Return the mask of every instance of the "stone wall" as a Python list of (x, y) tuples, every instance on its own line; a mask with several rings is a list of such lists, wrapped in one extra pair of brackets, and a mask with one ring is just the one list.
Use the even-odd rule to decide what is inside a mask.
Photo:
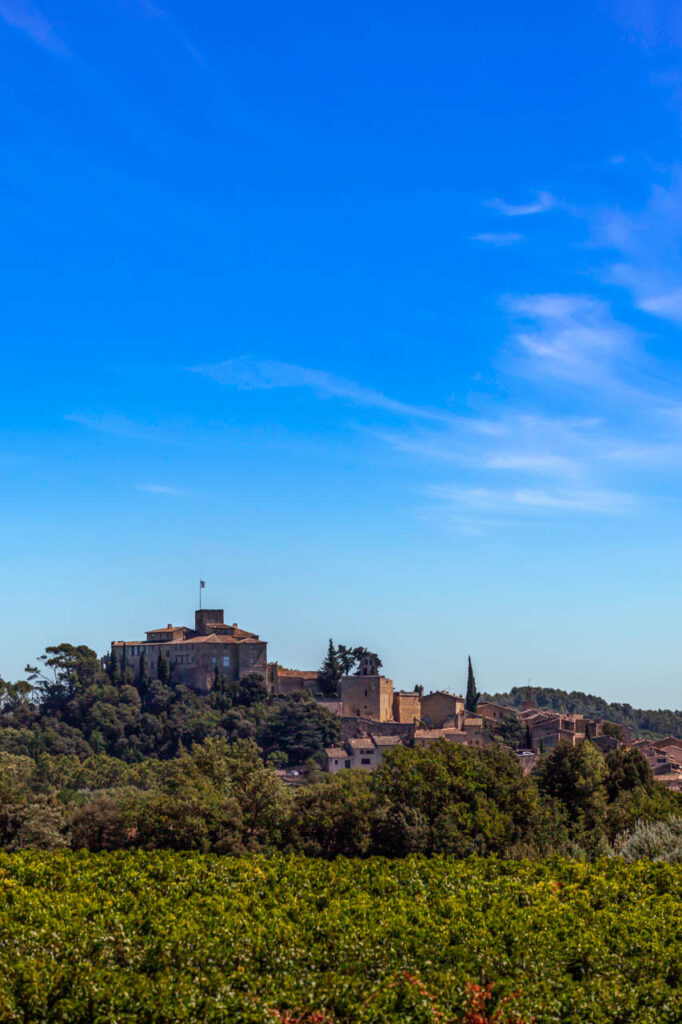
[(416, 726), (411, 723), (399, 723), (391, 721), (380, 722), (374, 719), (354, 716), (343, 716), (341, 720), (343, 741), (367, 735), (399, 735), (403, 743), (411, 744), (413, 740)]

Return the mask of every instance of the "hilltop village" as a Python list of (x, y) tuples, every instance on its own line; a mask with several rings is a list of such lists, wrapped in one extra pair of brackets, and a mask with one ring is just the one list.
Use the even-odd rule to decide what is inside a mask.
[(145, 632), (146, 640), (112, 641), (111, 651), (121, 664), (138, 673), (143, 659), (149, 673), (158, 673), (161, 661), (172, 667), (173, 679), (200, 693), (209, 693), (219, 680), (235, 682), (247, 676), (261, 678), (270, 697), (304, 692), (341, 721), (341, 742), (324, 750), (326, 772), (333, 774), (346, 769), (376, 769), (387, 751), (401, 745), (421, 749), (442, 741), (480, 748), (502, 742), (514, 749), (524, 774), (530, 773), (541, 755), (563, 742), (572, 745), (587, 739), (604, 753), (628, 745), (641, 751), (657, 780), (671, 790), (682, 791), (682, 740), (672, 736), (657, 740), (633, 739), (628, 727), (605, 720), (541, 710), (530, 700), (520, 709), (479, 699), (470, 662), (466, 697), (441, 689), (426, 693), (421, 684), (408, 691), (394, 689), (393, 681), (380, 673), (381, 662), (377, 655), (359, 647), (346, 662), (353, 670), (339, 673), (330, 686), (322, 670), (296, 670), (268, 661), (266, 640), (234, 623), (225, 624), (223, 609), (200, 609), (195, 612), (194, 628), (169, 624)]

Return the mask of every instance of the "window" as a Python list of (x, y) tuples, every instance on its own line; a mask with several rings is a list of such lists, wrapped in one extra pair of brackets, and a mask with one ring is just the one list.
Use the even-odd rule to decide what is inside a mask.
[(216, 657), (214, 655), (212, 658), (212, 664), (215, 665), (216, 665), (217, 661)]
[(229, 667), (230, 663), (230, 659), (229, 655), (225, 655), (227, 656), (223, 656), (223, 657), (222, 661), (223, 667)]
[(366, 698), (368, 695), (368, 691), (369, 690), (365, 689), (365, 693), (364, 694)]
[(351, 765), (351, 763), (350, 759), (346, 759), (345, 762), (345, 767), (346, 769), (350, 769)]
[(371, 759), (367, 757), (363, 758), (361, 758), (361, 764), (364, 765), (368, 765), (371, 763)]

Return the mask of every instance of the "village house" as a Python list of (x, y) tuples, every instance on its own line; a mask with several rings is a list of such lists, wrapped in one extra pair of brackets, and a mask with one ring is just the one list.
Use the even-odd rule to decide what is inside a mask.
[(477, 705), (476, 711), (485, 719), (497, 724), (510, 717), (517, 718), (518, 714), (517, 710), (506, 706), (490, 702), (484, 702), (480, 701)]
[(660, 740), (651, 740), (643, 739), (635, 741), (632, 746), (640, 751), (647, 761), (656, 781), (675, 791), (682, 791), (682, 742), (679, 738), (669, 737)]
[(396, 735), (372, 735), (364, 737), (348, 739), (343, 747), (331, 747), (325, 749), (325, 770), (332, 774), (344, 769), (356, 768), (364, 770), (373, 770), (380, 764), (386, 751), (392, 749), (401, 743), (400, 737)]
[(464, 698), (442, 690), (438, 690), (424, 695), (421, 700), (421, 719), (429, 729), (438, 729), (449, 725), (460, 726), (459, 716), (464, 714)]

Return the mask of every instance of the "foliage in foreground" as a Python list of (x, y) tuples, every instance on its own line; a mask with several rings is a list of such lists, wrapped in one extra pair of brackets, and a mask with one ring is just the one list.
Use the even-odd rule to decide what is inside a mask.
[(500, 745), (478, 750), (443, 741), (427, 750), (399, 748), (387, 754), (381, 766), (373, 772), (344, 771), (333, 777), (314, 771), (303, 785), (288, 788), (265, 762), (254, 741), (209, 739), (170, 761), (149, 759), (132, 765), (103, 754), (81, 760), (73, 755), (26, 757), (0, 753), (0, 846), (10, 850), (74, 848), (94, 851), (132, 848), (186, 850), (239, 855), (245, 852), (289, 851), (324, 857), (447, 853), (461, 857), (475, 854), (517, 858), (564, 854), (590, 858), (609, 853), (619, 837), (641, 824), (681, 819), (682, 797), (657, 784), (642, 754), (630, 748), (611, 751), (605, 758), (592, 744), (561, 745), (544, 759), (536, 776), (523, 777), (514, 754)]
[(563, 861), (527, 862), (412, 856), (395, 862), (382, 859), (324, 861), (284, 856), (231, 858), (171, 853), (24, 853), (0, 855), (0, 1019), (9, 1023), (171, 1022), (378, 1024), (532, 1021), (539, 1024), (677, 1024), (682, 1017), (682, 926), (678, 917), (682, 891), (682, 867), (644, 862), (629, 866), (615, 859), (591, 865)]

